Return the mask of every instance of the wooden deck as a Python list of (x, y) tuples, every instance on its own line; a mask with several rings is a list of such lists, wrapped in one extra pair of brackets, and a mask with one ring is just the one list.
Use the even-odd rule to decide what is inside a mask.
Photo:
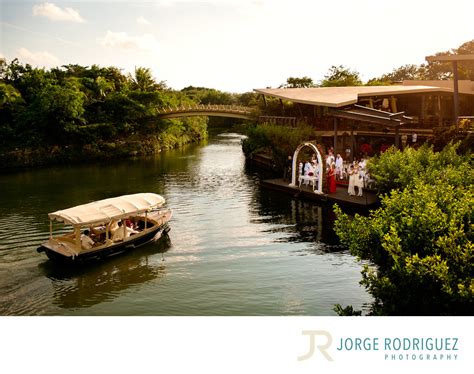
[(281, 179), (268, 179), (260, 182), (263, 187), (286, 193), (298, 198), (321, 201), (331, 203), (337, 203), (341, 205), (349, 206), (359, 208), (372, 208), (378, 206), (379, 200), (374, 191), (364, 189), (362, 197), (348, 195), (346, 187), (338, 185), (336, 193), (326, 194), (327, 193), (320, 194), (314, 193), (311, 186), (291, 187), (289, 181)]

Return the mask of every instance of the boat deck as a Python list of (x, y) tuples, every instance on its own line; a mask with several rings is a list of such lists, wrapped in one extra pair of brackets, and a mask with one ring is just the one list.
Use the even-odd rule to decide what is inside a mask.
[[(270, 179), (266, 180), (262, 180), (261, 184), (263, 187), (289, 194), (295, 197), (332, 203), (336, 203), (349, 206), (363, 208), (369, 208), (376, 207), (380, 201), (374, 191), (370, 190), (363, 190), (363, 196), (361, 197), (348, 195), (346, 186), (337, 185), (337, 189), (335, 193), (326, 194), (328, 193), (319, 194), (314, 193), (311, 186), (302, 185), (301, 187), (295, 187), (289, 186), (290, 182), (288, 180), (278, 179)], [(356, 193), (358, 190), (356, 187)]]

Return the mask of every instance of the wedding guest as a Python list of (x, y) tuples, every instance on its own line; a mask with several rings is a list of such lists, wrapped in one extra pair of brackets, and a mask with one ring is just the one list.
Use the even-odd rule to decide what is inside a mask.
[(336, 177), (337, 177), (342, 180), (344, 171), (343, 170), (343, 159), (340, 154), (337, 154), (336, 160), (335, 163), (335, 171)]
[[(354, 174), (354, 187), (356, 187), (358, 188), (358, 192), (357, 196), (363, 196), (363, 193), (364, 179), (361, 175), (360, 173), (361, 173), (359, 168), (360, 167), (356, 166)], [(355, 190), (354, 188), (354, 192), (355, 194)]]
[(327, 175), (329, 189), (329, 193), (335, 193), (337, 188), (336, 186), (335, 171), (334, 164), (331, 164), (331, 165), (328, 171), (328, 177)]
[(359, 170), (359, 175), (363, 181), (365, 180), (366, 170), (366, 161), (363, 157), (359, 163), (358, 162)]
[(330, 149), (327, 157), (326, 160), (326, 167), (329, 171), (330, 166), (335, 162), (335, 158), (331, 150)]
[(352, 196), (355, 196), (355, 188), (354, 190), (355, 182), (355, 172), (353, 164), (352, 166), (351, 164), (348, 171), (349, 177), (348, 194)]
[(308, 161), (306, 161), (304, 165), (304, 175), (307, 176), (310, 171), (311, 167), (311, 163)]

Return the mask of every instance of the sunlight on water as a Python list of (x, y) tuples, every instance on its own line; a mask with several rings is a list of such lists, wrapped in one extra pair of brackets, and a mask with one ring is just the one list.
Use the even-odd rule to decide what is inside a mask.
[[(172, 151), (150, 158), (120, 161), (105, 165), (80, 165), (72, 167), (55, 167), (7, 174), (0, 177), (0, 188), (3, 192), (0, 208), (0, 315), (324, 315), (332, 315), (335, 302), (365, 310), (372, 299), (359, 285), (361, 265), (345, 251), (341, 251), (331, 229), (333, 214), (329, 208), (291, 199), (287, 196), (260, 189), (257, 177), (245, 169), (245, 160), (241, 150), (242, 135), (227, 133), (211, 138), (207, 146), (190, 146), (182, 150)], [(59, 268), (36, 252), (36, 247), (49, 236), (48, 212), (104, 198), (135, 192), (155, 192), (163, 195), (174, 212), (169, 238), (158, 243), (145, 246), (130, 253), (74, 270)], [(55, 225), (55, 232), (65, 232), (59, 225)]]

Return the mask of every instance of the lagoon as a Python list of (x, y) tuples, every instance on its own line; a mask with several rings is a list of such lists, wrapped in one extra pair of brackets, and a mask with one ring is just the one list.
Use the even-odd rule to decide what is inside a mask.
[[(349, 305), (366, 313), (373, 298), (359, 285), (361, 266), (348, 251), (340, 247), (332, 230), (334, 216), (330, 207), (293, 199), (289, 196), (260, 188), (257, 174), (246, 167), (241, 147), (242, 135), (227, 132), (211, 135), (207, 143), (167, 152), (152, 157), (121, 160), (112, 163), (49, 167), (0, 175), (0, 315), (186, 315), (190, 316), (247, 315), (335, 315), (334, 304)], [(59, 268), (36, 252), (36, 247), (48, 237), (49, 227), (47, 213), (95, 200), (137, 192), (153, 192), (163, 195), (174, 212), (169, 238), (158, 244), (151, 244), (126, 254), (73, 271)]]

